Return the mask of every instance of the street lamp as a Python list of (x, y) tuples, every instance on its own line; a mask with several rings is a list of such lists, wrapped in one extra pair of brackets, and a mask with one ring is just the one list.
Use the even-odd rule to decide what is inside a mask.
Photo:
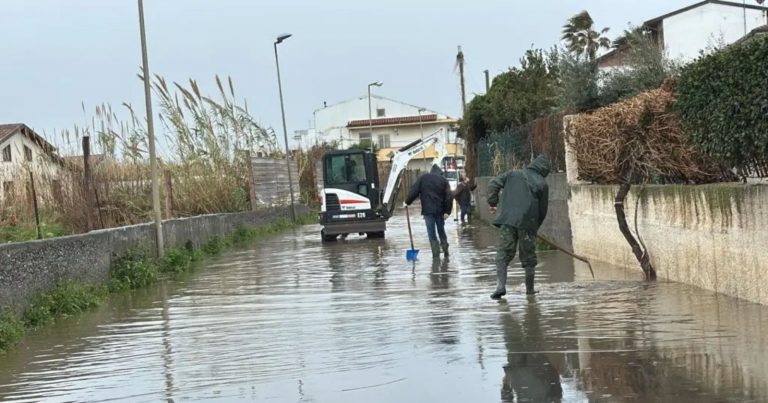
[(292, 220), (296, 222), (295, 202), (292, 179), (290, 151), (289, 147), (285, 115), (282, 89), (278, 54), (277, 45), (292, 36), (292, 34), (285, 33), (278, 36), (274, 43), (274, 47), (277, 75), (281, 109), (282, 121), (286, 153), (286, 164), (288, 175), (291, 203), (291, 210)]
[[(420, 128), (422, 145), (424, 141), (423, 121), (422, 120), (422, 112), (426, 111), (426, 109), (422, 107), (418, 109)], [(422, 158), (424, 161), (425, 166), (426, 164), (426, 148), (423, 148), (422, 154)]]
[(371, 153), (375, 152), (374, 151), (372, 122), (371, 99), (371, 87), (373, 86), (380, 87), (384, 84), (380, 81), (377, 81), (372, 83), (368, 84), (368, 89), (369, 123), (369, 133), (371, 137), (371, 144), (370, 149), (371, 147)]

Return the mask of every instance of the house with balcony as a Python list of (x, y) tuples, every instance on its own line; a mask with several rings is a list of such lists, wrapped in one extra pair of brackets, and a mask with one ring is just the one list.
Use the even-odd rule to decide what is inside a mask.
[[(392, 154), (402, 147), (438, 131), (442, 131), (449, 156), (463, 157), (463, 141), (457, 138), (457, 119), (426, 108), (376, 95), (371, 95), (370, 112), (372, 119), (369, 120), (369, 99), (366, 95), (315, 110), (313, 115), (314, 129), (297, 131), (295, 138), (303, 149), (314, 145), (325, 144), (335, 144), (337, 148), (346, 149), (354, 146), (369, 147), (373, 144), (378, 151), (377, 155), (378, 161), (388, 161)], [(409, 169), (426, 170), (436, 155), (433, 146), (410, 162)]]

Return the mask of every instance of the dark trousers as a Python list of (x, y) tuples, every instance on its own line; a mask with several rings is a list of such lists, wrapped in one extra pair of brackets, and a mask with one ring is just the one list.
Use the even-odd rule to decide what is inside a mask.
[(513, 260), (517, 251), (519, 250), (520, 256), (520, 260), (525, 271), (526, 277), (532, 277), (535, 272), (535, 268), (537, 264), (535, 245), (536, 231), (523, 230), (503, 224), (500, 229), (500, 242), (497, 250), (496, 261), (497, 285), (496, 292), (501, 293), (506, 293), (507, 271), (509, 263)]
[(471, 211), (470, 213), (471, 205), (469, 204), (461, 204), (459, 205), (460, 209), (461, 221), (465, 222), (466, 217), (471, 219)]
[(503, 225), (500, 229), (500, 241), (496, 258), (497, 267), (507, 267), (514, 258), (517, 251), (519, 251), (521, 264), (526, 269), (526, 273), (533, 271), (537, 264), (537, 259), (535, 247), (536, 231), (524, 230), (509, 226)]
[(424, 217), (426, 224), (428, 236), (430, 241), (437, 241), (439, 236), (440, 243), (447, 244), (447, 236), (445, 232), (444, 225), (444, 220), (442, 215), (433, 215), (424, 215)]

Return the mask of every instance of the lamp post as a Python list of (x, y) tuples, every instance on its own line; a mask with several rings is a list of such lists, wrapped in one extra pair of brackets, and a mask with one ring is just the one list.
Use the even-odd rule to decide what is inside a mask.
[[(423, 124), (422, 117), (422, 113), (427, 110), (423, 107), (418, 109), (420, 128), (420, 132), (422, 144), (423, 144), (424, 138)], [(422, 160), (423, 158), (425, 165), (426, 163), (426, 149), (422, 149)]]
[(377, 81), (372, 83), (368, 84), (368, 89), (369, 123), (369, 133), (371, 137), (371, 144), (370, 149), (372, 154), (374, 152), (373, 133), (371, 102), (371, 87), (373, 86), (380, 87), (384, 84), (380, 81)]
[(277, 45), (293, 35), (287, 33), (279, 35), (274, 43), (274, 48), (277, 74), (280, 100), (282, 120), (286, 153), (286, 164), (288, 175), (290, 193), (291, 203), (291, 215), (294, 222), (296, 221), (295, 203), (292, 179), (291, 166), (291, 162), (289, 144), (288, 140), (283, 97), (280, 73)]
[(151, 95), (151, 75), (149, 69), (145, 27), (144, 16), (143, 0), (138, 0), (138, 5), (140, 29), (142, 56), (143, 78), (144, 84), (148, 145), (150, 162), (152, 194), (153, 216), (155, 226), (157, 253), (158, 257), (163, 257), (164, 253), (164, 244), (160, 206), (159, 182), (153, 122), (153, 117)]

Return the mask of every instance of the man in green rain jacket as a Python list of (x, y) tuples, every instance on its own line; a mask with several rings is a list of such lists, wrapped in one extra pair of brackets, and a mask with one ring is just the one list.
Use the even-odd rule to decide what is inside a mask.
[[(550, 171), (550, 163), (547, 157), (540, 155), (527, 168), (517, 171), (510, 171), (493, 179), (489, 185), (487, 200), (492, 214), (495, 214), (500, 203), (500, 212), (494, 223), (500, 230), (500, 241), (496, 258), (497, 288), (490, 298), (499, 299), (506, 294), (507, 267), (519, 249), (520, 260), (525, 270), (525, 281), (527, 295), (535, 294), (534, 285), (535, 268), (537, 264), (535, 241), (538, 230), (546, 216), (548, 207), (548, 186), (545, 179)], [(499, 204), (499, 193), (503, 188), (502, 199)]]

